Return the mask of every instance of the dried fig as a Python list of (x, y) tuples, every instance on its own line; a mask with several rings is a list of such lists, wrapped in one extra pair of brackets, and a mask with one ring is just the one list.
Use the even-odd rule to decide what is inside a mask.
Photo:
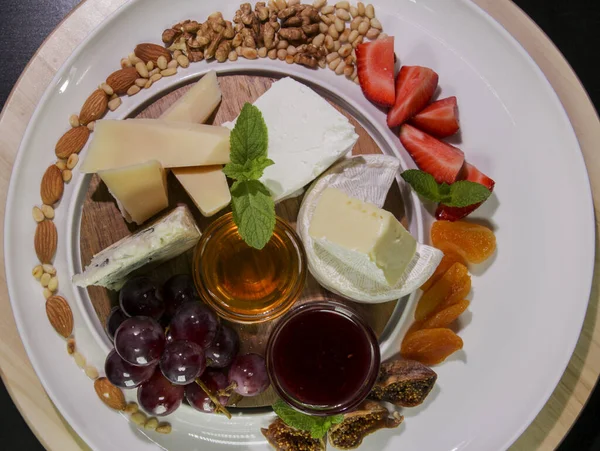
[(261, 432), (273, 447), (278, 451), (324, 451), (326, 447), (324, 439), (318, 439), (312, 438), (309, 432), (299, 430), (285, 424), (281, 419), (277, 418), (267, 429), (262, 428)]
[(356, 448), (361, 444), (364, 437), (382, 428), (394, 428), (400, 425), (404, 418), (397, 413), (392, 417), (389, 416), (389, 411), (379, 403), (367, 400), (362, 403), (356, 410), (344, 415), (344, 419), (341, 423), (333, 425), (328, 431), (329, 443), (334, 447), (341, 449), (352, 449)]
[(437, 379), (437, 374), (432, 370), (419, 362), (411, 360), (407, 360), (395, 359), (382, 363), (378, 379), (371, 392), (369, 398), (381, 401), (385, 401), (401, 407), (413, 407), (421, 404), (425, 399), (432, 389)]

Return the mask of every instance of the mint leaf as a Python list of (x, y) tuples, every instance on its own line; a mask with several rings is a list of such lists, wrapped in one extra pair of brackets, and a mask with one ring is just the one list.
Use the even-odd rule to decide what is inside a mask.
[(488, 188), (481, 184), (469, 181), (458, 181), (450, 185), (450, 191), (448, 195), (443, 196), (441, 203), (448, 206), (455, 207), (463, 207), (484, 202), (491, 195), (491, 191)]
[(248, 245), (257, 249), (262, 249), (272, 236), (275, 224), (275, 217), (274, 202), (268, 189), (258, 180), (248, 180), (246, 181), (236, 181), (230, 189), (232, 197), (232, 209), (234, 221), (238, 227), (238, 232)]
[(321, 439), (324, 436), (332, 425), (341, 423), (344, 419), (344, 415), (326, 416), (310, 416), (297, 411), (288, 405), (279, 398), (273, 405), (272, 407), (276, 414), (288, 425), (297, 429), (309, 432), (313, 438)]
[(440, 187), (433, 176), (423, 171), (411, 169), (404, 171), (401, 175), (404, 180), (411, 185), (412, 188), (420, 195), (425, 198), (434, 202), (438, 202), (441, 200)]
[(491, 195), (491, 191), (483, 185), (475, 182), (467, 181), (458, 181), (449, 185), (445, 183), (438, 184), (432, 175), (420, 170), (406, 170), (401, 175), (404, 180), (421, 196), (426, 199), (435, 202), (451, 207), (465, 207), (483, 202)]
[(244, 164), (248, 161), (267, 156), (268, 140), (268, 133), (266, 125), (259, 109), (250, 103), (245, 103), (237, 120), (235, 126), (230, 135), (230, 159), (232, 163)]
[(240, 181), (257, 180), (262, 176), (265, 168), (274, 164), (273, 161), (266, 157), (261, 157), (251, 160), (247, 160), (244, 164), (236, 163), (229, 163), (222, 169), (226, 176), (232, 179)]

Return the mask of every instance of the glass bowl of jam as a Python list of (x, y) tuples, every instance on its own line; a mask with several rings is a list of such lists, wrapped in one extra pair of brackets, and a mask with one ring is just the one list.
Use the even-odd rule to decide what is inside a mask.
[(195, 284), (202, 299), (216, 311), (224, 319), (241, 323), (258, 323), (275, 319), (288, 311), (300, 296), (304, 287), (307, 273), (306, 256), (299, 237), (291, 226), (277, 216), (273, 235), (268, 243), (260, 250), (252, 248), (243, 241), (233, 220), (232, 213), (227, 213), (211, 223), (203, 233), (195, 251), (193, 263), (193, 272)]
[(368, 395), (377, 379), (380, 365), (380, 353), (377, 338), (371, 328), (355, 311), (343, 304), (337, 302), (320, 300), (306, 303), (291, 310), (276, 325), (269, 338), (266, 356), (267, 367), (273, 388), (282, 399), (297, 410), (314, 415), (332, 415), (351, 410), (359, 405)]

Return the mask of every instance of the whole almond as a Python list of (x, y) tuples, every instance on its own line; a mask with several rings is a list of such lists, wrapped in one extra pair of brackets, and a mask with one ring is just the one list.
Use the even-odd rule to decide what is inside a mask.
[(55, 147), (55, 153), (58, 158), (68, 158), (71, 154), (78, 153), (83, 149), (89, 137), (90, 131), (86, 126), (81, 126), (72, 128), (65, 133), (58, 141)]
[(52, 220), (45, 220), (37, 224), (34, 240), (34, 246), (36, 254), (41, 263), (51, 263), (56, 251), (57, 245), (57, 229)]
[(70, 307), (65, 299), (60, 296), (51, 296), (46, 302), (46, 311), (49, 321), (58, 334), (67, 339), (73, 332), (73, 315)]
[(94, 381), (94, 388), (99, 398), (109, 407), (113, 409), (123, 411), (126, 407), (126, 402), (122, 391), (111, 383), (106, 377), (100, 377)]
[(42, 202), (47, 205), (52, 205), (58, 201), (62, 196), (64, 189), (64, 184), (60, 169), (54, 164), (48, 167), (41, 180), (40, 191)]
[(135, 81), (139, 76), (137, 70), (133, 67), (129, 67), (127, 68), (121, 69), (114, 72), (106, 78), (106, 83), (111, 87), (116, 94), (121, 95), (125, 94), (129, 88), (133, 85)]
[(149, 61), (156, 62), (160, 56), (164, 56), (168, 63), (171, 59), (171, 53), (165, 48), (161, 46), (155, 44), (149, 43), (145, 43), (137, 45), (134, 51), (135, 55), (139, 58), (145, 63)]
[(108, 105), (108, 101), (106, 93), (101, 89), (97, 89), (90, 95), (82, 107), (79, 116), (80, 124), (85, 125), (102, 117), (106, 113)]

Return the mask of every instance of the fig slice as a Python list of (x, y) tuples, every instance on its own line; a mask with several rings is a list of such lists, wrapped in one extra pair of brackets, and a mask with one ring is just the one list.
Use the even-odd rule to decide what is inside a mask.
[(420, 405), (428, 395), (432, 389), (437, 379), (437, 374), (428, 367), (417, 361), (411, 360), (394, 359), (381, 364), (379, 376), (377, 381), (369, 395), (370, 399), (389, 402), (400, 407), (414, 407)]
[(279, 417), (266, 429), (261, 427), (261, 432), (272, 446), (278, 451), (324, 451), (326, 447), (324, 439), (318, 439), (311, 437), (309, 432), (299, 430), (289, 426), (283, 422)]
[(346, 450), (357, 448), (362, 442), (364, 437), (382, 428), (395, 428), (401, 424), (404, 418), (395, 411), (391, 418), (389, 411), (379, 403), (374, 401), (366, 400), (355, 410), (344, 415), (344, 419), (341, 423), (333, 425), (328, 432), (329, 442), (333, 447)]

